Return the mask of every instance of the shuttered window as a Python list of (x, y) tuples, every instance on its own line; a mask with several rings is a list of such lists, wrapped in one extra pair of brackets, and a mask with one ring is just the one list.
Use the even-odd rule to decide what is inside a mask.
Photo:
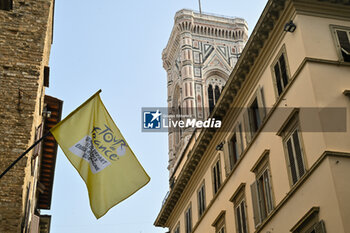
[(273, 64), (272, 69), (274, 78), (274, 82), (276, 87), (277, 95), (280, 96), (288, 84), (289, 82), (289, 77), (287, 67), (286, 56), (285, 52), (285, 48), (283, 48), (283, 50), (277, 57), (274, 63)]
[(299, 135), (299, 130), (297, 126), (292, 132), (285, 140), (285, 146), (287, 155), (288, 163), (289, 168), (292, 181), (292, 184), (295, 184), (305, 173), (305, 166), (301, 147), (301, 143)]
[(266, 115), (266, 110), (264, 102), (263, 92), (263, 88), (259, 87), (256, 92), (253, 99), (252, 99), (251, 103), (243, 114), (244, 122), (244, 128), (246, 141), (246, 145), (248, 145), (249, 144), (251, 140), (259, 129)]
[(225, 226), (223, 226), (216, 232), (219, 233), (225, 233)]
[(326, 233), (326, 230), (324, 221), (319, 219), (319, 207), (312, 207), (302, 218), (302, 219), (298, 221), (294, 227), (290, 230), (290, 232), (295, 233)]
[(189, 207), (185, 213), (185, 225), (186, 233), (190, 233), (192, 230), (192, 213), (191, 206), (189, 206)]
[(221, 171), (220, 160), (217, 160), (217, 161), (214, 166), (212, 170), (213, 176), (213, 187), (214, 195), (216, 194), (221, 186)]
[(322, 220), (316, 224), (306, 231), (305, 233), (326, 233), (324, 221)]
[(212, 225), (214, 228), (215, 226), (215, 233), (226, 233), (225, 222), (225, 213), (226, 213), (225, 211), (221, 211), (218, 217), (217, 217)]
[(205, 194), (205, 183), (203, 183), (199, 189), (198, 192), (198, 205), (199, 217), (201, 217), (202, 216), (204, 212), (206, 207)]
[(350, 31), (348, 30), (343, 30), (337, 29), (336, 31), (336, 35), (339, 48), (342, 58), (342, 60), (346, 62), (350, 62)]
[(276, 87), (278, 95), (279, 97), (285, 88), (288, 84), (289, 83), (289, 79), (287, 71), (285, 55), (286, 54), (282, 53), (276, 62), (273, 68), (275, 79)]
[(180, 233), (180, 225), (178, 222), (178, 224), (173, 232), (174, 233)]
[(263, 173), (259, 176), (258, 176), (256, 180), (251, 186), (252, 201), (253, 203), (254, 217), (255, 227), (258, 227), (273, 209), (272, 196), (270, 179), (269, 170), (265, 169)]
[(238, 121), (237, 124), (234, 128), (234, 132), (232, 136), (228, 139), (227, 146), (224, 150), (225, 166), (226, 177), (227, 176), (228, 176), (232, 170), (233, 170), (241, 156), (241, 155), (244, 150), (243, 139), (242, 128), (242, 124)]
[(230, 166), (230, 170), (232, 170), (234, 166), (237, 162), (239, 158), (239, 149), (238, 144), (237, 137), (236, 133), (234, 133), (230, 141), (230, 145), (229, 143), (230, 149), (229, 154)]
[(247, 233), (248, 231), (247, 227), (246, 210), (246, 206), (244, 198), (236, 207), (235, 210), (236, 221), (236, 225), (237, 233)]

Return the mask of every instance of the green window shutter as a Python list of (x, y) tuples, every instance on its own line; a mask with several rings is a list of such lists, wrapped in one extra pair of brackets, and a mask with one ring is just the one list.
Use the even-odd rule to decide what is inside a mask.
[(238, 155), (240, 158), (240, 154), (241, 155), (243, 151), (242, 140), (242, 133), (240, 129), (240, 125), (241, 125), (238, 121), (238, 123), (235, 128), (235, 132), (237, 141), (238, 151)]
[(231, 171), (230, 160), (231, 150), (232, 144), (231, 146), (231, 142), (230, 140), (224, 144), (226, 144), (226, 146), (224, 146), (224, 162), (226, 177), (228, 176)]
[(256, 180), (250, 187), (251, 189), (252, 202), (253, 206), (254, 220), (255, 227), (257, 227), (261, 224), (261, 220), (260, 209), (258, 197), (258, 185)]
[(326, 233), (324, 221), (322, 220), (316, 224), (314, 228), (315, 232), (316, 233)]
[(257, 91), (257, 98), (259, 110), (259, 113), (260, 117), (262, 123), (266, 115), (266, 107), (264, 102), (263, 87), (259, 87)]
[(243, 115), (244, 127), (246, 142), (247, 146), (250, 143), (251, 139), (252, 135), (251, 137), (251, 131), (249, 119), (249, 112), (248, 110), (250, 109), (246, 109), (246, 110)]

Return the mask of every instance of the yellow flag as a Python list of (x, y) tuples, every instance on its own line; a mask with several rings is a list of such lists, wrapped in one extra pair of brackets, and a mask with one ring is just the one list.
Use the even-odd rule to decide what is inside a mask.
[(91, 208), (96, 218), (100, 218), (112, 207), (130, 196), (149, 182), (150, 178), (144, 170), (107, 111), (100, 98), (99, 93), (102, 91), (99, 91), (58, 124), (50, 130), (65, 154), (69, 160), (79, 173), (85, 182), (88, 190)]

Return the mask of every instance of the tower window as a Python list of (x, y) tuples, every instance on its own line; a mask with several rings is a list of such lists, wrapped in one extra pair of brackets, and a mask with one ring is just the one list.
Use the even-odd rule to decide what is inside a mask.
[(214, 89), (213, 86), (210, 84), (208, 88), (208, 94), (209, 110), (210, 114), (213, 110), (216, 103), (217, 103), (221, 93), (220, 88), (218, 85), (215, 85)]
[(209, 109), (210, 113), (213, 111), (214, 107), (214, 100), (213, 89), (212, 85), (209, 85), (208, 89), (208, 93)]
[(220, 90), (218, 86), (215, 86), (215, 105), (217, 103), (220, 96)]

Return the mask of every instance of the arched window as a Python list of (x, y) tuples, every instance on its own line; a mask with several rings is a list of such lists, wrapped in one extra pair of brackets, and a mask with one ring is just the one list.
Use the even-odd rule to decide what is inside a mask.
[(215, 105), (217, 103), (220, 96), (220, 91), (219, 86), (215, 86)]
[(218, 101), (224, 86), (226, 82), (225, 79), (218, 75), (215, 74), (206, 79), (207, 88), (209, 113), (210, 115), (213, 110), (215, 105), (216, 105)]
[(208, 88), (208, 93), (209, 109), (210, 114), (214, 108), (214, 97), (213, 88), (211, 84), (210, 84)]

